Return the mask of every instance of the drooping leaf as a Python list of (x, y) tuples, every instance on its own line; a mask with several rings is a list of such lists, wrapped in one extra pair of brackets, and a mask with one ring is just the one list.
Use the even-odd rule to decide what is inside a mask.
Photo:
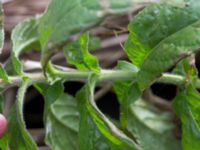
[(83, 150), (91, 150), (95, 149), (95, 147), (93, 139), (95, 139), (95, 137), (94, 128), (98, 128), (100, 132), (105, 138), (112, 149), (123, 150), (129, 150), (139, 149), (138, 145), (131, 139), (128, 137), (121, 131), (103, 114), (101, 112), (97, 107), (94, 101), (93, 96), (95, 86), (96, 78), (97, 77), (91, 77), (86, 85), (78, 92), (77, 97), (80, 114), (80, 125), (79, 132), (80, 148)]
[(4, 35), (5, 37), (4, 32), (4, 27), (3, 22), (4, 24), (3, 20), (4, 22), (3, 10), (2, 6), (2, 2), (0, 0), (0, 54), (1, 54), (4, 43)]
[(43, 66), (46, 66), (48, 60), (55, 50), (59, 50), (60, 46), (66, 43), (66, 41), (69, 41), (71, 35), (87, 29), (93, 26), (98, 24), (105, 18), (108, 13), (119, 13), (117, 14), (123, 13), (129, 10), (132, 5), (133, 1), (131, 0), (124, 0), (123, 2), (107, 0), (104, 1), (94, 0), (52, 0), (46, 12), (42, 17), (39, 25), (40, 41), (43, 49), (42, 62)]
[(80, 37), (78, 40), (71, 44), (66, 46), (64, 49), (65, 55), (68, 63), (71, 64), (75, 65), (78, 69), (83, 70), (93, 70), (98, 72), (99, 70), (99, 65), (97, 60), (94, 56), (89, 53), (89, 49), (88, 49), (90, 37), (89, 38), (89, 33), (86, 33), (81, 36)]
[(22, 64), (19, 59), (19, 55), (23, 52), (27, 50), (30, 50), (34, 48), (40, 48), (38, 32), (38, 29), (39, 17), (32, 17), (18, 24), (14, 29), (11, 36), (13, 48), (12, 49), (12, 63), (15, 70), (19, 75), (23, 74), (22, 65)]
[(200, 145), (200, 101), (200, 95), (192, 85), (188, 85), (187, 87), (178, 94), (173, 103), (173, 106), (174, 110), (178, 116), (181, 120), (182, 124), (182, 146), (184, 150), (198, 150)]
[(127, 120), (127, 129), (137, 140), (139, 144), (142, 148), (142, 150), (151, 150), (155, 149), (164, 150), (181, 150), (180, 141), (176, 140), (174, 134), (173, 136), (173, 131), (172, 116), (169, 116), (169, 114), (163, 113), (141, 100), (137, 100), (134, 104), (131, 105), (129, 111)]
[(50, 109), (47, 115), (46, 116), (46, 136), (45, 140), (48, 145), (54, 150), (62, 150), (67, 148), (69, 150), (78, 150), (78, 138), (79, 118), (79, 114), (76, 103), (75, 99), (71, 96), (63, 93), (64, 94), (60, 95), (50, 107)]
[(24, 80), (20, 87), (17, 96), (17, 100), (11, 111), (9, 115), (8, 122), (8, 132), (7, 130), (8, 142), (9, 148), (13, 150), (37, 150), (37, 148), (36, 144), (31, 137), (26, 129), (25, 123), (23, 117), (23, 103), (25, 95), (25, 93), (29, 85), (29, 81), (27, 79), (25, 82)]

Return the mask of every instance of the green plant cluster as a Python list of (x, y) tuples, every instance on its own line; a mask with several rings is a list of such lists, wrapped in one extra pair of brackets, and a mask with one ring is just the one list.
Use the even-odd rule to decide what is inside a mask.
[[(117, 66), (111, 70), (105, 70), (101, 68), (96, 57), (89, 53), (91, 39), (88, 31), (91, 27), (100, 25), (105, 18), (110, 15), (119, 15), (128, 12), (132, 6), (143, 1), (121, 0), (52, 0), (44, 14), (33, 17), (22, 22), (15, 27), (12, 32), (12, 49), (10, 58), (10, 62), (6, 66), (0, 65), (0, 78), (1, 96), (5, 91), (5, 87), (12, 85), (16, 85), (19, 87), (16, 101), (11, 110), (8, 117), (8, 130), (6, 134), (0, 141), (0, 148), (3, 150), (38, 150), (37, 146), (28, 132), (23, 117), (23, 102), (28, 87), (32, 85), (42, 94), (45, 100), (44, 122), (45, 126), (45, 142), (52, 150), (181, 150), (200, 150), (200, 95), (197, 90), (200, 86), (197, 70), (191, 61), (191, 57), (200, 51), (200, 1), (196, 0), (176, 0), (153, 2), (145, 3), (146, 7), (131, 21), (128, 27), (129, 31), (129, 37), (125, 44), (125, 51), (130, 61), (119, 61)], [(179, 91), (173, 102), (173, 109), (181, 120), (182, 134), (181, 140), (176, 139), (173, 132), (172, 116), (157, 109), (149, 105), (142, 97), (143, 91), (151, 86), (155, 82), (173, 83), (179, 87)], [(111, 80), (120, 105), (120, 121), (114, 121), (109, 118), (98, 109), (94, 100), (94, 92), (96, 84), (106, 80)], [(35, 48), (41, 52), (41, 61), (42, 71), (34, 73), (26, 72), (23, 66), (23, 62), (19, 58), (20, 54), (30, 51)], [(69, 80), (85, 80), (85, 85), (74, 97), (64, 92), (63, 82)], [(75, 70), (66, 69), (57, 66), (51, 63), (51, 57), (59, 51), (64, 51), (67, 63), (75, 66)], [(3, 47), (4, 35), (3, 20), (0, 20), (0, 47)], [(75, 34), (81, 35), (74, 41), (72, 37)], [(170, 72), (166, 73), (171, 67), (175, 68)], [(3, 18), (3, 11), (0, 12), (1, 18)], [(0, 100), (3, 104), (3, 95)]]

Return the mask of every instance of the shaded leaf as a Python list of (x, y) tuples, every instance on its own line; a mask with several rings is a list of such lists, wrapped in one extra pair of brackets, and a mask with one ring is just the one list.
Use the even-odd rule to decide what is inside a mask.
[[(129, 87), (133, 81), (132, 82), (128, 81), (115, 81), (113, 84), (114, 89), (116, 94), (117, 94), (118, 100), (120, 104), (123, 103), (124, 98), (125, 94), (124, 94), (129, 88)], [(134, 65), (128, 62), (124, 61), (118, 61), (118, 63), (116, 69), (125, 70), (136, 72), (138, 72), (138, 68)]]
[(62, 150), (67, 148), (69, 150), (78, 150), (78, 138), (79, 118), (79, 114), (76, 103), (75, 99), (71, 96), (64, 93), (60, 95), (50, 107), (48, 114), (46, 114), (46, 136), (45, 140), (48, 145), (54, 150)]
[[(62, 82), (56, 82), (53, 86), (49, 87), (50, 88), (46, 90), (45, 103), (45, 119), (46, 133), (46, 143), (52, 148), (56, 150), (61, 150), (66, 148), (67, 147), (70, 149), (79, 149), (78, 139), (79, 125), (79, 112), (77, 108), (77, 104), (74, 98), (67, 94), (63, 93), (63, 87), (61, 83)], [(110, 150), (109, 146), (107, 145), (105, 140), (103, 137), (95, 127), (94, 129), (95, 137), (94, 141), (96, 150)]]
[[(59, 81), (50, 86), (45, 89), (47, 87), (45, 86), (44, 85), (44, 89), (41, 89), (45, 100), (45, 104), (44, 117), (44, 121), (46, 121), (46, 117), (48, 114), (50, 110), (51, 105), (61, 96), (64, 90), (64, 88), (62, 82)], [(43, 87), (40, 86), (40, 88), (43, 88)]]
[(11, 36), (13, 46), (12, 50), (12, 54), (11, 59), (12, 57), (12, 63), (15, 70), (19, 75), (23, 74), (22, 65), (19, 59), (19, 55), (23, 52), (34, 48), (40, 48), (38, 33), (38, 29), (39, 17), (32, 17), (18, 24), (14, 29)]
[(178, 94), (173, 103), (173, 106), (174, 110), (181, 120), (182, 124), (182, 146), (184, 150), (198, 150), (200, 145), (200, 101), (200, 95), (192, 85), (188, 85), (187, 87)]
[[(118, 100), (120, 104), (120, 121), (122, 128), (126, 128), (127, 120), (127, 115), (130, 104), (134, 103), (141, 95), (141, 91), (138, 89), (138, 85), (136, 84), (134, 80), (130, 81), (115, 81), (113, 84), (114, 89), (117, 96)], [(116, 68), (119, 69), (123, 70), (127, 70), (135, 72), (138, 72), (138, 68), (134, 65), (128, 62), (124, 61), (119, 61)], [(130, 99), (125, 98), (129, 95), (132, 97), (131, 101), (126, 101)]]
[(176, 140), (174, 135), (173, 134), (173, 130), (172, 117), (168, 115), (170, 114), (163, 113), (141, 100), (137, 100), (134, 104), (131, 105), (129, 110), (127, 122), (127, 129), (137, 140), (139, 144), (142, 148), (144, 150), (154, 150), (152, 149), (158, 150), (156, 149), (163, 150), (181, 150), (180, 141)]
[(31, 137), (26, 129), (25, 123), (23, 117), (23, 103), (25, 95), (26, 89), (27, 89), (29, 85), (29, 81), (24, 81), (21, 85), (18, 92), (17, 96), (17, 100), (11, 111), (9, 115), (8, 122), (8, 129), (7, 133), (8, 139), (9, 148), (13, 150), (37, 150), (37, 148), (36, 144)]

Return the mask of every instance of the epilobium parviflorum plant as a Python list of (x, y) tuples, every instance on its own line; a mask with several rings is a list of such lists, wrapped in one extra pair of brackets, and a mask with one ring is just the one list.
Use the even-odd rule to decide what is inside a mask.
[[(26, 127), (23, 115), (23, 107), (25, 95), (28, 87), (33, 86), (43, 95), (45, 102), (44, 114), (45, 138), (45, 143), (53, 150), (182, 150), (200, 150), (200, 95), (197, 89), (200, 88), (200, 81), (198, 77), (198, 72), (195, 66), (194, 57), (200, 50), (200, 1), (196, 0), (172, 0), (168, 1), (154, 0), (61, 0), (51, 0), (48, 7), (44, 13), (40, 15), (34, 16), (20, 23), (13, 29), (11, 37), (12, 42), (12, 46), (10, 58), (7, 64), (0, 65), (1, 106), (4, 106), (4, 92), (11, 86), (18, 86), (18, 91), (15, 103), (12, 107), (7, 117), (8, 121), (7, 130), (5, 134), (0, 140), (0, 148), (3, 150), (38, 150), (37, 145), (28, 131)], [(91, 47), (94, 36), (91, 37), (90, 30), (94, 27), (101, 26), (105, 20), (110, 16), (122, 15), (131, 11), (134, 6), (139, 4), (144, 6), (137, 15), (133, 17), (128, 26), (129, 35), (127, 40), (123, 46), (124, 51), (128, 57), (128, 60), (119, 60), (117, 65), (112, 69), (108, 70), (101, 68), (97, 58), (90, 53)], [(145, 100), (144, 92), (155, 82), (173, 84), (177, 86), (177, 93), (172, 103), (171, 107), (176, 117), (180, 119), (180, 124), (173, 123), (174, 116), (153, 105)], [(120, 120), (115, 120), (105, 114), (98, 108), (94, 99), (95, 87), (103, 81), (111, 81), (120, 106)], [(24, 62), (19, 56), (36, 48), (41, 54), (40, 64), (36, 72), (29, 72), (29, 69), (24, 67)], [(80, 81), (84, 82), (84, 86), (73, 96), (67, 93), (64, 89), (63, 82), (68, 81)], [(60, 51), (64, 53), (67, 63), (74, 67), (72, 69), (52, 63), (51, 58)], [(4, 32), (2, 4), (1, 3), (0, 30), (0, 47), (3, 48), (4, 38)], [(181, 138), (176, 137), (174, 131), (177, 127), (181, 129)], [(2, 112), (5, 107), (1, 107)], [(30, 65), (29, 68), (35, 68)]]

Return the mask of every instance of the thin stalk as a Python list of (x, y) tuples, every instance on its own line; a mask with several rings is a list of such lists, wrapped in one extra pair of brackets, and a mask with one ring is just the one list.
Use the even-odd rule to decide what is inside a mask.
[[(102, 70), (99, 74), (99, 82), (104, 81), (133, 81), (135, 78), (136, 80), (137, 72), (128, 71), (120, 70)], [(62, 71), (55, 69), (52, 73), (56, 76), (57, 76), (64, 80), (71, 80), (76, 81), (87, 80), (89, 76), (94, 72), (90, 71), (82, 71), (78, 70), (70, 71)], [(186, 83), (187, 81), (188, 80), (184, 77), (183, 76), (166, 73), (165, 73), (155, 82), (168, 83), (176, 85), (182, 85)], [(0, 79), (0, 83), (1, 87), (2, 87), (14, 84), (17, 85), (21, 83), (22, 82), (22, 78), (19, 76), (10, 76), (9, 79), (10, 79), (10, 83), (6, 83), (6, 82)], [(41, 82), (46, 81), (46, 79), (41, 71), (40, 73), (36, 73), (26, 74), (26, 76), (32, 80), (34, 82)], [(198, 78), (195, 84), (196, 89), (197, 88), (200, 88), (200, 81)]]

